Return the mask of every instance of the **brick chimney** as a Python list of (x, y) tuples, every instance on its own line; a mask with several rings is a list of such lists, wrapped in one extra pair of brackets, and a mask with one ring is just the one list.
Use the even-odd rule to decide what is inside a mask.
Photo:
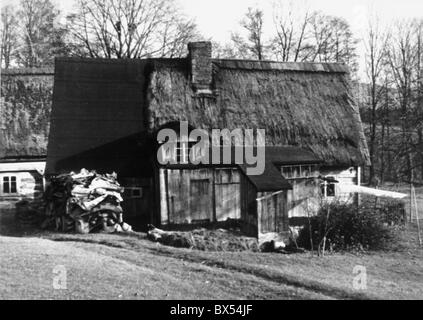
[(196, 94), (212, 94), (212, 63), (211, 59), (212, 53), (212, 47), (211, 42), (207, 41), (201, 42), (192, 42), (188, 44), (189, 55), (188, 58), (190, 62), (191, 68), (191, 81)]

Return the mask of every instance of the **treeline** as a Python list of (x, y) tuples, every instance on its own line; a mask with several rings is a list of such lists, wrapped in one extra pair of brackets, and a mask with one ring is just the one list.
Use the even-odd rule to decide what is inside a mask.
[(59, 11), (51, 0), (22, 0), (16, 5), (7, 5), (2, 8), (1, 15), (1, 64), (3, 68), (18, 67), (39, 67), (52, 65), (55, 56), (69, 56), (115, 58), (176, 57), (185, 55), (186, 46), (188, 42), (200, 38), (196, 23), (185, 16), (172, 0), (76, 0), (74, 11), (66, 15)]
[(358, 62), (357, 45), (359, 41), (353, 34), (349, 23), (341, 17), (327, 15), (319, 11), (312, 11), (291, 2), (281, 1), (275, 1), (273, 5), (273, 14), (271, 18), (272, 24), (271, 28), (264, 32), (264, 12), (257, 8), (249, 8), (240, 24), (242, 32), (235, 32), (231, 34), (231, 42), (224, 45), (216, 44), (218, 51), (217, 55), (222, 57), (263, 60), (272, 60), (286, 62), (333, 62), (344, 63), (348, 65), (354, 77), (358, 69)]
[(387, 181), (421, 183), (423, 179), (423, 19), (397, 21), (389, 28), (381, 29), (377, 19), (371, 19), (369, 23), (368, 31), (364, 39), (365, 49), (365, 58), (366, 84), (359, 89), (357, 98), (365, 124), (365, 128), (372, 164), (369, 168), (367, 177), (370, 183), (377, 184)]
[[(340, 62), (349, 66), (355, 85), (355, 94), (364, 122), (372, 164), (366, 171), (365, 179), (372, 184), (388, 181), (423, 182), (423, 176), (423, 19), (406, 20), (393, 22), (391, 28), (381, 27), (376, 17), (368, 17), (367, 33), (359, 39), (353, 34), (351, 27), (345, 19), (305, 9), (292, 2), (274, 0), (273, 16), (265, 19), (264, 12), (258, 8), (249, 8), (240, 22), (239, 32), (233, 32), (228, 43), (213, 43), (215, 57), (302, 62)], [(1, 68), (20, 67), (39, 67), (52, 65), (55, 56), (68, 56), (114, 58), (184, 57), (188, 41), (205, 40), (199, 31), (195, 21), (188, 18), (172, 0), (77, 0), (73, 11), (65, 15), (57, 9), (51, 0), (20, 0), (19, 4), (3, 6), (1, 14)], [(365, 62), (364, 79), (358, 77), (358, 54), (357, 47), (360, 42), (365, 46)]]
[[(186, 46), (189, 41), (205, 39), (200, 33), (194, 20), (187, 18), (173, 0), (77, 0), (73, 11), (65, 15), (58, 10), (51, 0), (20, 0), (19, 5), (7, 5), (2, 8), (1, 19), (1, 60), (3, 69), (13, 66), (32, 67), (51, 65), (54, 57), (59, 55), (70, 56), (115, 58), (180, 57), (186, 55)], [(276, 0), (273, 21), (273, 34), (264, 34), (264, 12), (257, 8), (249, 8), (240, 24), (242, 32), (231, 34), (231, 42), (223, 44), (214, 42), (215, 57), (286, 61), (303, 61), (338, 62), (347, 63), (353, 71), (357, 71), (357, 58), (356, 47), (358, 40), (354, 38), (349, 25), (344, 19), (326, 15), (320, 12), (303, 11), (292, 4), (284, 6)]]

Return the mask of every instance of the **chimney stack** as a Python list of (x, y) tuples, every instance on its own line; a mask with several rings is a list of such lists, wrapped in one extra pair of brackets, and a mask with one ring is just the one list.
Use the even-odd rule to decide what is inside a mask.
[(188, 58), (190, 62), (191, 66), (191, 81), (196, 94), (212, 94), (212, 63), (211, 59), (212, 55), (212, 47), (211, 42), (207, 41), (201, 42), (192, 42), (188, 44), (189, 55)]

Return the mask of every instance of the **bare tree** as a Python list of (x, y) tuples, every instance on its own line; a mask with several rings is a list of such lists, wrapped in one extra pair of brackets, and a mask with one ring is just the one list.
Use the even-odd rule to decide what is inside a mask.
[(417, 52), (416, 29), (415, 21), (401, 21), (396, 24), (393, 34), (390, 40), (387, 56), (390, 68), (390, 74), (393, 80), (400, 110), (400, 115), (402, 135), (401, 143), (398, 147), (398, 155), (405, 158), (406, 167), (404, 171), (409, 182), (414, 181), (415, 177), (415, 167), (413, 154), (415, 151), (415, 128), (418, 127), (422, 119), (418, 119), (413, 109), (414, 98), (413, 97), (413, 91), (417, 84), (417, 74), (416, 69), (418, 58)]
[(350, 27), (346, 20), (338, 17), (325, 15), (318, 12), (315, 12), (311, 18), (315, 47), (314, 54), (310, 61), (346, 63), (349, 66), (352, 73), (356, 72), (358, 67), (356, 50), (357, 40), (354, 38)]
[(21, 23), (21, 31), (22, 43), (18, 52), (18, 62), (25, 67), (36, 67), (53, 63), (52, 42), (57, 40), (58, 33), (57, 26), (60, 13), (50, 0), (21, 0), (18, 12), (18, 16)]
[(18, 44), (18, 23), (15, 10), (13, 6), (8, 5), (1, 8), (1, 45), (0, 49), (1, 51), (0, 55), (1, 63), (1, 67), (7, 69), (10, 67), (11, 63), (15, 56)]
[(239, 33), (232, 33), (231, 39), (237, 52), (241, 55), (242, 58), (251, 58), (259, 60), (265, 59), (266, 54), (267, 44), (265, 44), (263, 27), (264, 19), (264, 14), (262, 10), (255, 8), (255, 9), (250, 7), (244, 17), (240, 24), (246, 32), (246, 37), (241, 36)]
[(68, 16), (68, 22), (72, 26), (73, 46), (78, 55), (87, 55), (93, 57), (120, 58), (142, 58), (154, 56), (179, 56), (183, 54), (187, 43), (191, 40), (199, 37), (195, 22), (184, 18), (171, 0), (152, 0), (148, 1), (140, 0), (77, 0), (77, 12)]
[[(421, 21), (416, 21), (416, 36), (417, 40), (416, 49), (416, 74), (416, 82), (417, 82), (415, 86), (416, 90), (416, 110), (418, 110), (417, 118), (423, 120), (423, 20), (419, 20)], [(423, 124), (421, 121), (417, 127), (418, 133), (418, 146), (420, 166), (420, 177), (423, 181)]]
[(194, 20), (188, 20), (181, 16), (172, 17), (164, 23), (163, 30), (159, 33), (162, 45), (162, 50), (160, 56), (165, 57), (173, 58), (186, 56), (187, 52), (187, 44), (192, 41), (202, 40), (202, 38), (197, 28), (197, 26)]
[[(373, 184), (375, 176), (375, 159), (377, 143), (376, 134), (378, 123), (377, 110), (379, 107), (384, 93), (389, 88), (382, 86), (382, 81), (384, 81), (383, 72), (386, 65), (386, 59), (385, 59), (389, 34), (380, 30), (377, 17), (374, 18), (370, 19), (365, 41), (365, 46), (366, 74), (369, 85), (368, 86), (368, 91), (370, 111), (369, 124), (370, 125), (368, 138), (371, 163), (369, 170), (369, 182)], [(383, 149), (383, 144), (381, 146)]]
[(224, 43), (224, 44), (214, 41), (212, 41), (213, 53), (213, 57), (219, 59), (236, 59), (242, 57), (242, 55), (237, 49), (234, 45), (233, 42), (229, 43)]
[(312, 57), (314, 47), (312, 43), (311, 44), (310, 24), (312, 13), (308, 10), (300, 10), (294, 6), (294, 5), (291, 1), (286, 7), (278, 3), (275, 4), (274, 9), (275, 14), (273, 19), (275, 27), (275, 31), (276, 35), (273, 41), (272, 48), (277, 60), (282, 61), (307, 61)]

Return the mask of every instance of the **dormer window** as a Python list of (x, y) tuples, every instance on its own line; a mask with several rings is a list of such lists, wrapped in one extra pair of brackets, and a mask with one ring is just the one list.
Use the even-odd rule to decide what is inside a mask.
[(179, 139), (173, 143), (172, 147), (162, 149), (162, 157), (164, 161), (173, 164), (189, 164), (190, 160), (194, 160), (198, 157), (201, 158), (202, 154), (201, 150), (197, 148), (193, 149), (193, 148), (197, 143), (197, 141), (189, 141), (183, 140), (183, 142)]
[(157, 141), (159, 146), (157, 155), (158, 157), (158, 162), (163, 165), (195, 165), (206, 162), (205, 160), (209, 161), (209, 139), (207, 131), (190, 127), (187, 122), (183, 121), (180, 122), (167, 124), (160, 129), (157, 134)]
[(175, 155), (177, 163), (182, 164), (188, 164), (189, 162), (190, 153), (193, 147), (197, 142), (198, 141), (177, 141), (176, 145), (175, 146)]

